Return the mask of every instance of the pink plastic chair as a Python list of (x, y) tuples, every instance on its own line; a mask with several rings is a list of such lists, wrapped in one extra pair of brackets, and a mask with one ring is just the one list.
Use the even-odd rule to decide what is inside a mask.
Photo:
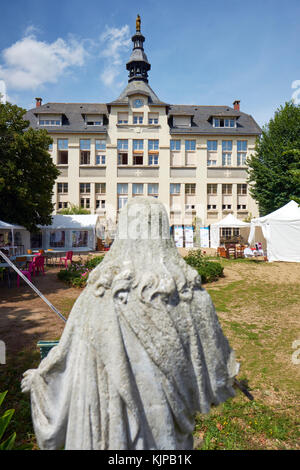
[(69, 251), (66, 253), (66, 257), (61, 257), (60, 260), (60, 264), (65, 264), (65, 268), (67, 269), (68, 265), (68, 259), (72, 264), (72, 261), (73, 251)]
[[(34, 276), (35, 274), (35, 267), (33, 262), (31, 262), (30, 264), (29, 262), (28, 270), (21, 270), (22, 274), (26, 276), (29, 281), (31, 281), (31, 272)], [(18, 273), (17, 282), (17, 287), (21, 286), (20, 285), (20, 277)]]
[(45, 276), (44, 264), (45, 258), (45, 257), (40, 254), (38, 256), (34, 257), (33, 264), (34, 262), (34, 268), (36, 268), (37, 274), (41, 271), (42, 271)]

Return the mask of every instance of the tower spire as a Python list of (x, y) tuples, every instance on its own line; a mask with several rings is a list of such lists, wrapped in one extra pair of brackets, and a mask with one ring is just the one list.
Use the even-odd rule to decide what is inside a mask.
[(126, 67), (129, 72), (129, 78), (128, 83), (134, 80), (138, 80), (148, 82), (148, 71), (150, 70), (151, 66), (144, 51), (143, 45), (145, 38), (141, 33), (141, 20), (140, 15), (137, 15), (136, 22), (136, 33), (132, 37), (133, 46), (133, 50), (128, 63), (127, 62)]

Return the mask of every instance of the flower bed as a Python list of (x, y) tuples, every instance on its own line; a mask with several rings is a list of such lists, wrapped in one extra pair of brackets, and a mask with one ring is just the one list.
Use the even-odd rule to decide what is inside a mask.
[(77, 287), (82, 288), (86, 286), (87, 279), (90, 272), (104, 259), (103, 255), (88, 259), (85, 263), (79, 262), (74, 262), (66, 269), (60, 270), (57, 276), (61, 280), (65, 282), (69, 285), (73, 287)]

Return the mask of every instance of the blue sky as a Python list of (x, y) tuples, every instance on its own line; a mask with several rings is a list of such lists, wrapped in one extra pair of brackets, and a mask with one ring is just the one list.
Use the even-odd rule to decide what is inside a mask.
[(142, 17), (142, 31), (146, 38), (145, 50), (152, 67), (149, 74), (149, 83), (161, 100), (174, 104), (217, 105), (231, 105), (235, 99), (241, 99), (241, 110), (251, 114), (261, 126), (270, 119), (278, 107), (300, 90), (300, 1), (256, 0), (245, 2), (238, 0), (188, 0), (142, 0), (138, 2), (122, 0), (87, 0), (53, 0), (49, 3), (38, 0), (15, 0), (10, 2), (3, 0), (0, 9), (0, 92), (5, 81), (7, 97), (10, 101), (26, 108), (34, 107), (34, 97), (41, 96), (44, 102), (107, 102), (116, 98), (127, 84), (127, 73), (125, 66), (131, 51), (131, 37), (135, 30), (135, 20), (138, 12)]

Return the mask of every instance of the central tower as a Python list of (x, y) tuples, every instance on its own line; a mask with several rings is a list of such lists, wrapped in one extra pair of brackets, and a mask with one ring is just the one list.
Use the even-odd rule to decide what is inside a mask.
[(148, 83), (148, 71), (150, 70), (151, 66), (144, 51), (143, 45), (145, 38), (141, 33), (141, 20), (138, 14), (136, 21), (136, 33), (132, 37), (133, 46), (133, 50), (129, 60), (127, 64), (126, 63), (126, 68), (129, 72), (129, 83), (135, 80), (143, 81)]

